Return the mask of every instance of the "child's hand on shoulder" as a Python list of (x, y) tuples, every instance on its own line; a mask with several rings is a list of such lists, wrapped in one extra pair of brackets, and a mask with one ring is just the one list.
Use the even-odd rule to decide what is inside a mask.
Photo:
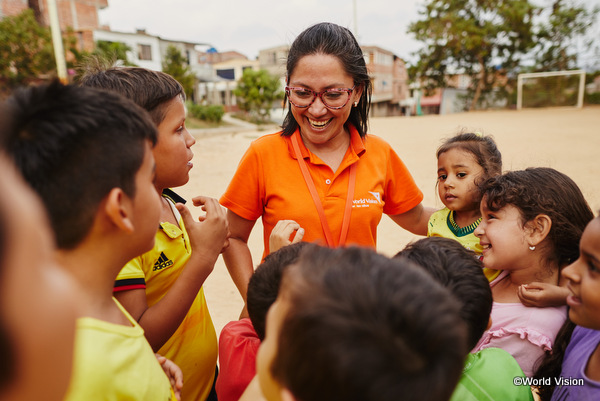
[(181, 399), (181, 392), (183, 385), (183, 374), (180, 368), (174, 362), (159, 354), (155, 354), (162, 368), (169, 380), (174, 393), (178, 401), (182, 400)]
[[(300, 242), (302, 240), (304, 233), (304, 229), (296, 222), (292, 220), (279, 220), (273, 229), (269, 238), (269, 251), (272, 253), (287, 245)], [(293, 240), (289, 240), (293, 233), (294, 235)]]
[(190, 239), (192, 251), (203, 254), (208, 258), (216, 260), (218, 256), (229, 244), (229, 234), (228, 223), (225, 209), (220, 205), (216, 199), (208, 197), (199, 196), (192, 199), (195, 206), (201, 206), (202, 210), (206, 212), (205, 216), (200, 216), (197, 222), (194, 220), (190, 212), (186, 206), (178, 203), (177, 208), (181, 214)]
[(550, 307), (566, 305), (566, 299), (569, 294), (569, 290), (566, 288), (546, 283), (536, 282), (525, 284), (518, 287), (518, 295), (523, 305), (530, 307)]

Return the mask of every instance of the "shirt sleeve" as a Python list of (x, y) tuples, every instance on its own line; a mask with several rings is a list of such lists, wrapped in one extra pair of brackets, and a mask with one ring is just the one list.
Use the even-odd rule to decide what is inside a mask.
[(264, 204), (264, 192), (263, 167), (261, 160), (254, 143), (253, 143), (246, 152), (241, 160), (237, 170), (228, 187), (225, 193), (219, 200), (222, 205), (241, 217), (248, 220), (255, 221), (263, 214)]
[(146, 289), (145, 276), (142, 267), (142, 255), (133, 259), (125, 265), (117, 277), (114, 287), (113, 292), (117, 292), (138, 289)]
[(412, 209), (422, 202), (423, 198), (423, 194), (417, 186), (413, 178), (408, 169), (400, 158), (390, 146), (388, 152), (387, 172), (386, 175), (385, 204), (383, 212), (389, 215), (395, 215), (404, 213)]

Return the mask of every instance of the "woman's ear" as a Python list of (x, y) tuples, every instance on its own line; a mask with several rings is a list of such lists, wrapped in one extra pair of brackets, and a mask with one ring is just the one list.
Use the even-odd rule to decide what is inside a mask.
[(353, 93), (353, 99), (352, 103), (356, 102), (360, 102), (361, 97), (364, 89), (364, 85), (363, 84), (359, 84), (361, 85), (356, 86)]
[(529, 246), (536, 246), (542, 242), (543, 242), (549, 233), (552, 225), (552, 220), (548, 215), (540, 214), (526, 224), (530, 230), (528, 237)]
[(121, 188), (113, 188), (106, 197), (105, 208), (105, 212), (108, 219), (121, 230), (127, 233), (132, 233), (134, 230), (134, 226), (131, 217), (131, 201)]

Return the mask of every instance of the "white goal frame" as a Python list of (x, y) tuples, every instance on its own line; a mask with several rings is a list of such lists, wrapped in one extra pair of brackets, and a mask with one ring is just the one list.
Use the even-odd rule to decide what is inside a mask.
[(577, 99), (577, 103), (575, 107), (579, 108), (583, 107), (584, 94), (585, 90), (585, 82), (586, 72), (583, 70), (573, 70), (569, 71), (555, 71), (549, 72), (527, 73), (519, 74), (517, 81), (517, 110), (522, 110), (523, 82), (523, 78), (531, 78), (542, 77), (559, 76), (580, 75), (579, 87)]

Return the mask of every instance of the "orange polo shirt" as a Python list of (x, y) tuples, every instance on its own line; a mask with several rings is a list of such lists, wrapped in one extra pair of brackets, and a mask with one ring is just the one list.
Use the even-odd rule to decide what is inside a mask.
[[(293, 135), (298, 137), (299, 146), (317, 190), (334, 240), (339, 241), (348, 189), (349, 171), (352, 164), (357, 163), (356, 183), (346, 245), (376, 246), (377, 226), (383, 213), (390, 215), (401, 214), (417, 206), (422, 201), (423, 196), (403, 162), (388, 144), (380, 138), (370, 134), (362, 139), (354, 127), (349, 126), (351, 142), (340, 166), (336, 172), (305, 147), (298, 130)], [(219, 203), (244, 219), (254, 221), (262, 217), (264, 229), (264, 256), (268, 254), (269, 237), (278, 220), (293, 220), (306, 230), (302, 241), (326, 245), (325, 238), (318, 213), (302, 174), (292, 146), (291, 137), (282, 137), (279, 132), (260, 137), (252, 143), (240, 162), (237, 170)]]

